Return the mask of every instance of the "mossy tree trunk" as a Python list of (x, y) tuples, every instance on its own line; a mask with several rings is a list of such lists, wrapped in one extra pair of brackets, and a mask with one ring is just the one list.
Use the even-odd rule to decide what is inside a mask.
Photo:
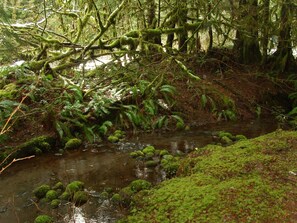
[(238, 52), (239, 61), (244, 64), (252, 64), (260, 62), (261, 58), (261, 54), (258, 39), (258, 4), (257, 0), (239, 0), (239, 15), (240, 13), (239, 20), (238, 29), (236, 35), (236, 43), (233, 48)]
[(285, 71), (289, 69), (289, 68), (292, 64), (294, 60), (294, 58), (292, 52), (291, 32), (292, 14), (292, 10), (293, 4), (292, 6), (291, 0), (283, 0), (282, 3), (280, 18), (280, 28), (278, 37), (278, 41), (277, 50), (274, 54), (273, 57), (275, 61), (274, 62), (274, 69), (281, 71)]
[(267, 61), (268, 48), (269, 38), (269, 34), (270, 16), (270, 0), (263, 0), (263, 6), (262, 23), (262, 57), (262, 64), (265, 64)]
[(178, 0), (177, 0), (178, 20), (178, 27), (182, 27), (184, 28), (182, 32), (178, 34), (178, 48), (180, 52), (187, 52), (187, 45), (188, 33), (186, 27), (185, 29), (185, 25), (187, 22), (187, 15), (188, 11), (187, 6), (187, 0), (182, 1)]

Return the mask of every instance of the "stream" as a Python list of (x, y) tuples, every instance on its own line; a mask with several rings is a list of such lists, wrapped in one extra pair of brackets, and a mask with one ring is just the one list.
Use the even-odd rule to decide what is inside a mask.
[[(258, 120), (248, 121), (228, 122), (197, 127), (191, 129), (187, 131), (173, 132), (138, 134), (126, 139), (125, 141), (117, 144), (106, 143), (91, 145), (87, 145), (79, 151), (71, 151), (59, 156), (54, 154), (44, 154), (33, 159), (15, 163), (4, 172), (0, 177), (0, 223), (4, 223), (25, 222), (32, 223), (37, 215), (42, 214), (41, 210), (54, 216), (59, 216), (59, 222), (76, 223), (105, 223), (114, 222), (127, 214), (127, 210), (121, 207), (116, 207), (108, 200), (100, 198), (100, 193), (106, 188), (111, 188), (115, 191), (126, 186), (132, 181), (139, 178), (148, 180), (155, 184), (163, 180), (164, 176), (157, 171), (150, 170), (139, 165), (136, 161), (129, 157), (130, 152), (136, 150), (141, 149), (148, 145), (152, 145), (158, 149), (168, 149), (172, 154), (181, 153), (190, 153), (195, 147), (200, 147), (213, 142), (213, 137), (214, 133), (222, 130), (230, 132), (233, 134), (242, 134), (250, 138), (274, 131), (278, 126), (272, 118)], [(84, 205), (78, 208), (69, 206), (63, 210), (58, 209), (52, 210), (49, 208), (41, 206), (33, 201), (33, 197), (32, 190), (42, 184), (53, 184), (61, 180), (65, 185), (74, 180), (79, 180), (84, 182), (87, 190), (90, 195), (89, 201)]]

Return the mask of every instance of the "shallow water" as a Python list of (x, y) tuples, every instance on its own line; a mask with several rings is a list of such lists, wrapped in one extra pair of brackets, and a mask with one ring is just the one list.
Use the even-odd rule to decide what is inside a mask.
[[(263, 120), (227, 123), (223, 123), (194, 128), (188, 131), (168, 133), (134, 135), (125, 142), (113, 145), (111, 144), (89, 145), (78, 151), (68, 152), (61, 156), (52, 154), (48, 154), (14, 164), (0, 176), (0, 223), (22, 222), (33, 222), (36, 216), (42, 213), (40, 210), (46, 211), (47, 213), (60, 216), (59, 222), (92, 223), (114, 222), (119, 218), (125, 215), (125, 209), (114, 208), (108, 200), (101, 200), (98, 194), (105, 188), (110, 187), (116, 190), (128, 185), (131, 181), (137, 178), (147, 179), (154, 183), (161, 181), (165, 177), (160, 173), (143, 167), (129, 157), (129, 153), (134, 150), (142, 148), (147, 145), (152, 145), (159, 149), (167, 149), (171, 152), (176, 153), (182, 152), (187, 153), (197, 147), (201, 147), (205, 145), (213, 142), (213, 135), (217, 132), (222, 130), (230, 132), (234, 134), (243, 134), (249, 137), (253, 137), (273, 131), (278, 127), (272, 119)], [(79, 208), (71, 207), (58, 214), (57, 210), (48, 210), (47, 207), (40, 204), (35, 204), (32, 199), (32, 190), (36, 187), (44, 183), (51, 184), (61, 180), (65, 184), (75, 180), (79, 180), (84, 182), (91, 198), (88, 203)]]

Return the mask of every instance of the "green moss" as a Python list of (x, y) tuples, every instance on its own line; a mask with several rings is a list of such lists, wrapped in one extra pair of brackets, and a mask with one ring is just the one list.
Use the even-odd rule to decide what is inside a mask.
[(54, 222), (53, 218), (49, 217), (51, 216), (45, 215), (39, 215), (39, 216), (35, 218), (34, 223), (52, 223)]
[(155, 166), (159, 165), (159, 161), (157, 160), (148, 160), (150, 161), (146, 161), (145, 164), (146, 167), (157, 167)]
[(243, 135), (236, 135), (235, 137), (236, 141), (245, 140), (247, 139), (247, 137)]
[(85, 204), (88, 200), (88, 193), (84, 191), (79, 191), (75, 192), (75, 193), (73, 197), (73, 200), (76, 206), (79, 206)]
[(234, 136), (230, 133), (229, 132), (221, 131), (218, 133), (218, 136), (219, 138), (228, 137), (229, 139), (233, 139)]
[(121, 198), (120, 194), (116, 194), (118, 193), (114, 194), (111, 198), (112, 201), (116, 203), (120, 203), (122, 200), (122, 196)]
[(155, 148), (152, 146), (148, 146), (146, 147), (141, 151), (146, 155), (147, 154), (154, 154), (155, 152)]
[(58, 208), (61, 202), (59, 199), (56, 199), (52, 200), (50, 204), (51, 208), (55, 209)]
[(80, 181), (74, 181), (70, 183), (66, 186), (66, 190), (64, 190), (72, 196), (76, 193), (74, 192), (80, 191), (84, 189), (84, 183)]
[(132, 158), (137, 158), (139, 156), (137, 152), (131, 152), (130, 155)]
[(120, 139), (116, 136), (112, 135), (108, 137), (108, 141), (114, 143), (118, 142), (119, 140)]
[(11, 159), (16, 158), (26, 157), (27, 156), (40, 154), (42, 152), (48, 152), (53, 147), (50, 145), (54, 145), (55, 144), (55, 140), (54, 137), (50, 136), (40, 136), (31, 139), (28, 141), (18, 146), (17, 150), (11, 157)]
[[(135, 207), (131, 215), (124, 222), (200, 222), (216, 223), (225, 222), (295, 222), (295, 212), (288, 204), (294, 203), (297, 199), (296, 181), (290, 179), (290, 171), (296, 169), (297, 151), (297, 132), (278, 131), (273, 133), (250, 140), (244, 140), (227, 147), (222, 147), (211, 145), (197, 150), (180, 162), (179, 176), (161, 183), (158, 187), (150, 190), (146, 196), (139, 197), (136, 201)], [(168, 160), (173, 159), (169, 155)]]
[(119, 196), (120, 195), (122, 199), (122, 203), (125, 204), (130, 204), (132, 196), (136, 193), (133, 191), (132, 190), (130, 186), (122, 188), (119, 192)]
[(64, 188), (64, 186), (62, 182), (57, 182), (53, 187), (52, 189), (55, 190), (61, 189), (62, 191)]
[(135, 180), (131, 182), (129, 186), (130, 186), (132, 191), (135, 192), (139, 192), (139, 191), (151, 188), (152, 184), (151, 186), (151, 183), (145, 180), (137, 179), (139, 180)]
[(59, 198), (62, 200), (66, 200), (67, 201), (71, 199), (71, 195), (67, 192), (63, 192), (60, 196)]
[(104, 190), (101, 194), (100, 192), (100, 198), (103, 199), (108, 199), (109, 195), (109, 193), (105, 191)]
[(168, 155), (170, 153), (166, 150), (161, 150), (159, 154), (160, 154), (160, 156)]
[(35, 196), (36, 197), (39, 199), (41, 199), (45, 197), (47, 193), (50, 189), (50, 186), (45, 184), (43, 185), (42, 185), (33, 190), (33, 193)]
[(125, 132), (124, 132), (120, 130), (116, 130), (113, 135), (120, 139), (121, 139), (125, 137)]
[(46, 199), (50, 201), (54, 200), (54, 199), (58, 198), (58, 193), (54, 190), (49, 190), (46, 194)]
[(224, 136), (221, 138), (221, 142), (225, 144), (230, 144), (234, 142), (228, 137), (226, 136)]
[(69, 139), (66, 143), (64, 148), (65, 150), (70, 149), (76, 149), (80, 147), (82, 143), (82, 142), (81, 140), (77, 138), (72, 138), (74, 139)]

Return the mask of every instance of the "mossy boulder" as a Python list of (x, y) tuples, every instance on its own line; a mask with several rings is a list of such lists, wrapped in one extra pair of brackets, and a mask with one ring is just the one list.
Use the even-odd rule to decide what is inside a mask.
[(129, 185), (131, 189), (134, 193), (138, 192), (142, 190), (150, 189), (152, 185), (151, 183), (145, 180), (137, 179), (139, 180), (136, 180), (132, 181)]
[(54, 221), (55, 220), (51, 217), (47, 215), (39, 215), (39, 216), (35, 218), (34, 223), (53, 223)]
[(125, 136), (125, 132), (121, 130), (116, 130), (113, 135), (120, 139), (123, 139)]
[(232, 139), (228, 138), (230, 137), (224, 136), (221, 138), (221, 142), (225, 144), (229, 144), (233, 143)]
[(178, 169), (180, 164), (179, 162), (179, 158), (172, 155), (164, 155), (161, 161), (161, 165), (163, 169), (166, 173), (166, 175), (168, 178), (173, 177), (176, 173)]
[(50, 204), (51, 208), (55, 209), (58, 208), (61, 202), (61, 200), (57, 199), (53, 199), (55, 200), (52, 200)]
[(66, 190), (65, 191), (71, 195), (69, 196), (72, 196), (76, 193), (74, 192), (82, 191), (84, 188), (84, 183), (80, 181), (74, 181), (70, 183), (66, 186)]
[(33, 190), (33, 194), (34, 194), (36, 198), (40, 199), (44, 198), (49, 190), (51, 189), (49, 185), (43, 184), (45, 185), (42, 185)]
[(71, 138), (73, 139), (69, 139), (65, 144), (64, 149), (66, 150), (70, 150), (79, 148), (82, 144), (82, 140), (77, 138)]
[(146, 155), (151, 154), (153, 154), (155, 153), (155, 148), (152, 146), (148, 146), (146, 147), (141, 151)]
[(160, 151), (159, 155), (161, 156), (168, 155), (170, 153), (168, 151), (163, 149), (163, 150)]
[(64, 188), (64, 186), (62, 182), (57, 182), (53, 187), (52, 189), (55, 190), (59, 190), (57, 189), (63, 190)]
[(235, 137), (236, 141), (245, 140), (247, 140), (247, 137), (243, 135), (236, 135)]
[(123, 202), (121, 201), (123, 200), (120, 194), (117, 193), (115, 194), (111, 197), (111, 201), (117, 203)]
[(158, 166), (160, 162), (158, 161), (160, 160), (149, 160), (145, 162), (145, 166), (150, 168)]
[(80, 206), (84, 204), (88, 201), (88, 193), (84, 191), (79, 191), (75, 192), (75, 193), (73, 197), (73, 202), (74, 202), (76, 206)]
[(116, 136), (112, 135), (108, 137), (108, 141), (114, 143), (118, 142), (119, 140), (120, 139)]
[(289, 131), (278, 131), (250, 140), (243, 140), (227, 147), (211, 145), (198, 149), (180, 162), (179, 176), (163, 182), (143, 196), (137, 199), (132, 214), (126, 218), (124, 222), (199, 222), (204, 223), (237, 222), (296, 222), (296, 211), (291, 205), (296, 203), (297, 198), (296, 175), (292, 170), (296, 170), (297, 150), (297, 132)]
[(63, 200), (68, 201), (72, 198), (71, 197), (70, 193), (69, 193), (65, 191), (65, 192), (62, 193), (59, 197), (59, 199)]
[(128, 186), (123, 188), (119, 191), (120, 198), (121, 196), (121, 202), (124, 204), (128, 204), (126, 205), (130, 204), (132, 196), (136, 193), (130, 188), (132, 187)]
[(46, 194), (46, 196), (45, 196), (47, 200), (51, 201), (57, 198), (58, 198), (58, 194), (57, 191), (53, 190), (49, 190)]

